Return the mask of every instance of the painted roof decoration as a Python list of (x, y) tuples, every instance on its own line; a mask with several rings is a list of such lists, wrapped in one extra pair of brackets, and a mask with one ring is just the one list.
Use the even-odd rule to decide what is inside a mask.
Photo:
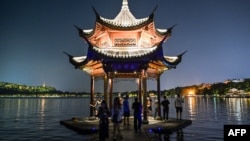
[(154, 16), (155, 8), (151, 14), (145, 18), (138, 19), (133, 16), (129, 9), (128, 0), (123, 0), (121, 10), (114, 19), (108, 19), (103, 17), (99, 15), (95, 8), (93, 8), (96, 16), (96, 23), (93, 29), (82, 29), (76, 26), (75, 26), (78, 30), (79, 34), (88, 44), (88, 52), (86, 56), (82, 56), (76, 57), (66, 53), (69, 57), (70, 63), (76, 67), (74, 68), (80, 69), (86, 72), (90, 75), (96, 77), (102, 77), (106, 75), (110, 72), (115, 72), (121, 76), (128, 74), (133, 74), (136, 72), (146, 71), (148, 77), (154, 77), (162, 73), (167, 70), (174, 68), (180, 63), (183, 55), (186, 51), (177, 56), (167, 56), (163, 54), (163, 49), (162, 44), (171, 36), (172, 30), (175, 25), (167, 29), (159, 29), (155, 27), (154, 20)]

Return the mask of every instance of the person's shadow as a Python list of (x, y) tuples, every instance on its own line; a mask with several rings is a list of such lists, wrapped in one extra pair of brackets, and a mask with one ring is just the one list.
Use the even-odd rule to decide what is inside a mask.
[(182, 129), (176, 132), (176, 141), (184, 141), (184, 135)]

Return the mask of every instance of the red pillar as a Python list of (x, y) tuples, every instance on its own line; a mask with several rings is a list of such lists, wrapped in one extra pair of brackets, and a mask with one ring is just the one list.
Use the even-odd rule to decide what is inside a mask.
[(108, 77), (106, 74), (103, 79), (104, 79), (104, 99), (108, 105)]
[(143, 91), (143, 110), (144, 108), (143, 113), (143, 118), (142, 123), (144, 124), (148, 124), (149, 123), (148, 118), (148, 116), (147, 111), (148, 113), (147, 108), (147, 85), (146, 74), (144, 70), (143, 69), (142, 77)]
[(142, 82), (141, 78), (142, 78), (140, 73), (138, 80), (138, 93), (137, 97), (138, 97), (140, 103), (142, 103), (142, 93), (141, 84), (142, 86), (141, 82)]
[(158, 108), (158, 118), (161, 119), (161, 96), (160, 83), (160, 75), (157, 75), (157, 94), (158, 106), (157, 104)]
[(112, 105), (113, 99), (112, 101), (113, 97), (113, 77), (111, 77), (113, 76), (109, 77), (109, 105), (110, 111), (112, 109)]
[[(95, 77), (91, 76), (91, 86), (90, 90), (91, 90), (90, 100), (90, 104), (94, 105), (94, 78)], [(90, 106), (90, 117), (94, 115), (94, 112), (92, 111), (94, 111), (92, 106)]]

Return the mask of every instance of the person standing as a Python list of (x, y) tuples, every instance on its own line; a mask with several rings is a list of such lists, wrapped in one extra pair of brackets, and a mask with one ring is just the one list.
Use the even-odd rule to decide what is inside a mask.
[(130, 125), (129, 122), (130, 113), (129, 100), (128, 102), (129, 97), (127, 94), (124, 101), (123, 100), (123, 104), (124, 116), (123, 114), (124, 118), (124, 125)]
[(178, 119), (181, 120), (182, 118), (182, 110), (183, 112), (182, 104), (184, 101), (182, 97), (180, 97), (180, 94), (177, 94), (177, 98), (175, 100), (176, 114), (177, 121)]
[(110, 115), (110, 112), (107, 106), (106, 100), (105, 102), (104, 99), (101, 103), (101, 105), (98, 110), (99, 126), (99, 141), (103, 141), (107, 138), (109, 138), (109, 119), (108, 119)]
[(138, 103), (138, 99), (136, 96), (134, 103), (132, 104), (132, 108), (134, 111), (134, 128), (136, 132), (139, 131), (141, 131), (142, 117), (141, 119), (142, 109), (142, 105), (139, 101)]
[[(111, 118), (112, 116), (112, 120), (114, 128), (113, 134), (113, 138), (115, 141), (117, 136), (122, 138), (122, 136), (120, 128), (120, 124), (122, 123), (123, 107), (120, 101), (119, 97), (115, 97), (113, 103), (112, 114)], [(119, 132), (118, 133), (118, 134), (115, 133)]]
[(154, 119), (156, 119), (158, 112), (158, 102), (157, 97), (154, 104), (155, 108), (154, 115)]
[(98, 113), (100, 106), (101, 108), (101, 103), (102, 101), (100, 97), (96, 100), (95, 105), (95, 110), (96, 108), (95, 112), (96, 111), (95, 115), (97, 116), (95, 117), (98, 117)]
[(99, 97), (97, 101), (97, 107), (100, 107), (102, 102), (102, 99)]
[(147, 97), (147, 111), (149, 116), (152, 116), (152, 99), (149, 97)]
[(166, 96), (163, 96), (163, 102), (162, 100), (161, 104), (163, 107), (163, 120), (166, 120), (164, 121), (168, 120), (169, 110), (169, 105), (170, 103)]
[(95, 119), (97, 118), (98, 113), (98, 109), (99, 105), (97, 104), (99, 104), (97, 99), (96, 98), (93, 100), (93, 104), (90, 104), (91, 108), (92, 107)]

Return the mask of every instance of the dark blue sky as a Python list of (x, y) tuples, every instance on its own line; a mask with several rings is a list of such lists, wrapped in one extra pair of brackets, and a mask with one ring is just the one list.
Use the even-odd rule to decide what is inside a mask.
[[(122, 0), (18, 0), (1, 0), (0, 3), (0, 72), (0, 81), (17, 83), (35, 86), (44, 84), (55, 87), (59, 90), (74, 91), (90, 91), (90, 78), (86, 73), (76, 69), (70, 64), (67, 57), (63, 52), (64, 51), (76, 56), (82, 56), (86, 55), (87, 49), (87, 45), (78, 35), (78, 33), (73, 24), (85, 29), (94, 28), (95, 16), (91, 7), (94, 6), (102, 17), (113, 18), (117, 15), (121, 8)], [(165, 72), (161, 78), (161, 90), (183, 86), (204, 83), (221, 82), (227, 79), (250, 78), (250, 66), (249, 62), (250, 58), (250, 0), (128, 0), (130, 10), (136, 18), (142, 18), (148, 16), (152, 11), (156, 5), (159, 5), (155, 14), (155, 23), (157, 28), (168, 28), (175, 24), (178, 24), (173, 30), (172, 36), (164, 45), (164, 55), (177, 55), (188, 49), (188, 51), (184, 56), (182, 61), (176, 68)], [(129, 81), (123, 81), (114, 83), (114, 91), (122, 91), (137, 90), (136, 83)], [(95, 83), (96, 91), (103, 92), (103, 81), (99, 80)], [(156, 89), (156, 81), (152, 80), (148, 81), (148, 90)]]

